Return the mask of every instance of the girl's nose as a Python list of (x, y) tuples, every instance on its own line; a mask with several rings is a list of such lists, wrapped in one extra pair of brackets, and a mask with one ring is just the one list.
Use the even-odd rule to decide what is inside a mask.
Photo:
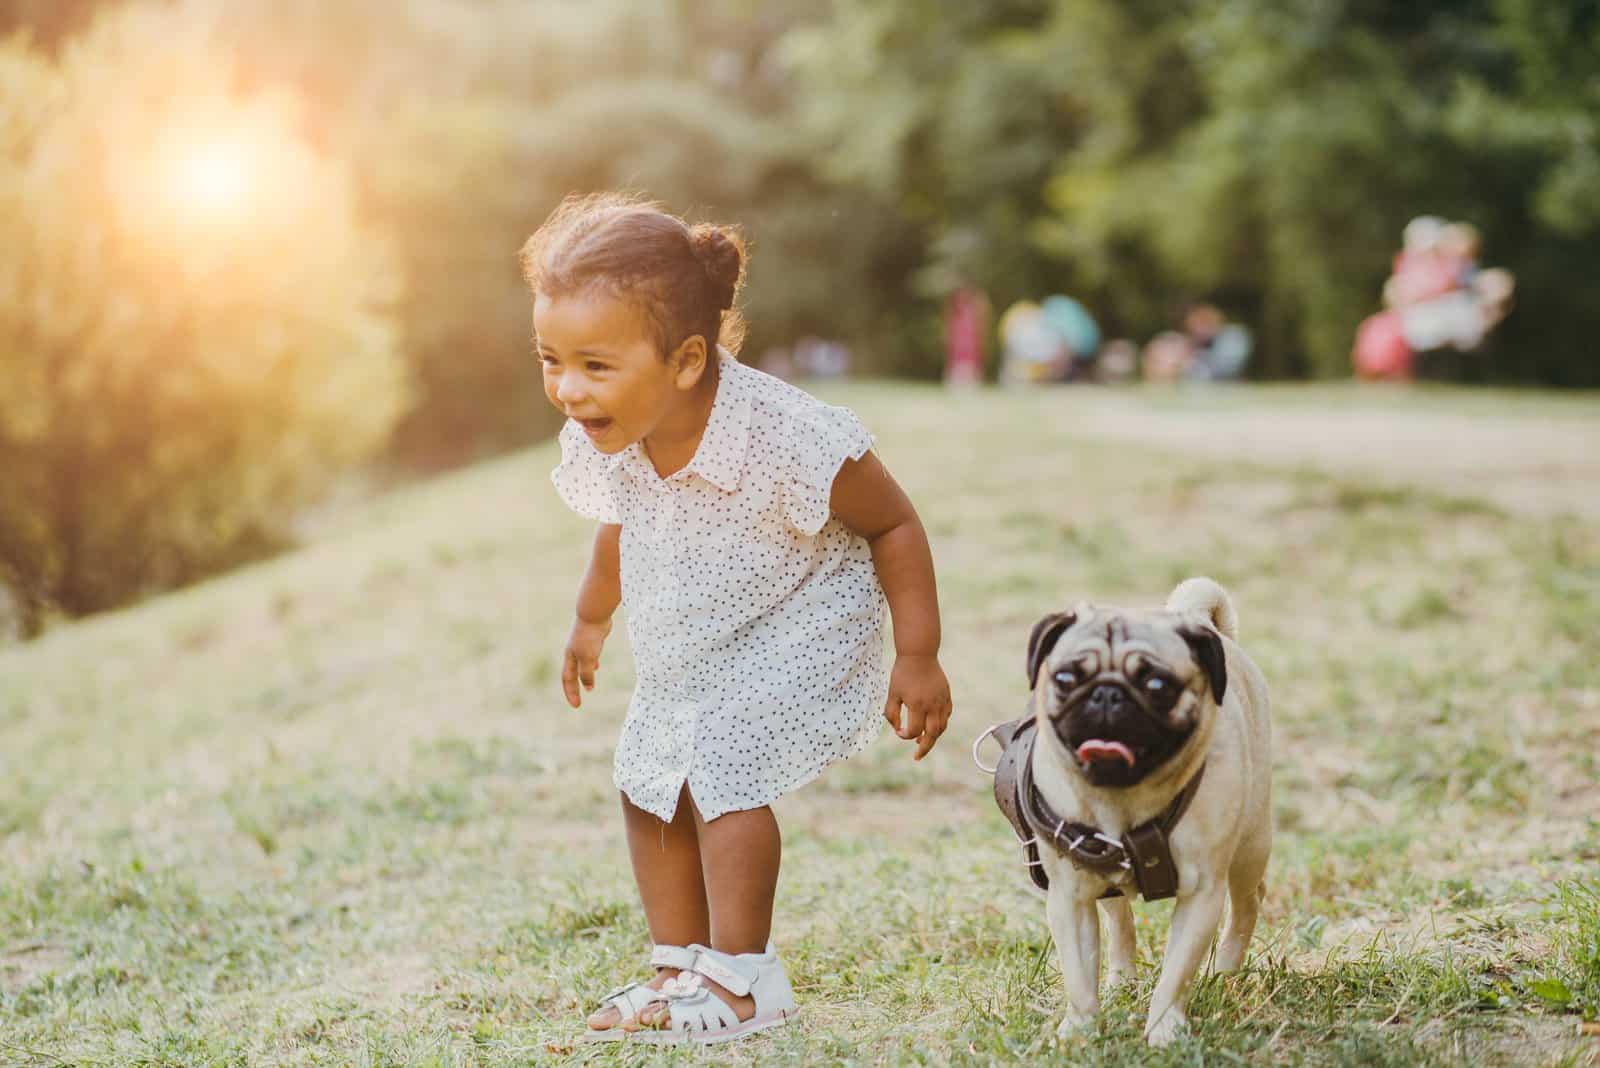
[(564, 405), (569, 405), (583, 398), (583, 391), (577, 375), (561, 374), (556, 381), (555, 398)]

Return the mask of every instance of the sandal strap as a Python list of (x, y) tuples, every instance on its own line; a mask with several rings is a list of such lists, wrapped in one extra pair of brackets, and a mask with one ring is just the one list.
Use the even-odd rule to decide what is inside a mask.
[(682, 971), (692, 969), (697, 956), (697, 947), (687, 947), (662, 944), (653, 947), (650, 959), (651, 966), (655, 968), (672, 968)]
[(706, 985), (707, 979), (716, 982), (738, 997), (747, 994), (756, 1000), (755, 1015), (750, 1022), (758, 1029), (786, 1022), (796, 1011), (793, 993), (780, 961), (770, 943), (765, 953), (733, 955), (698, 946), (695, 967), (664, 984), (660, 999), (668, 1011), (666, 1026), (655, 1039), (645, 1039), (662, 1045), (689, 1041), (717, 1041), (719, 1035), (736, 1035), (748, 1029), (747, 1022), (741, 1022), (732, 1007)]
[(704, 947), (697, 947), (698, 951), (691, 971), (714, 981), (735, 995), (742, 997), (749, 994), (759, 973), (759, 966), (752, 961)]
[(668, 1031), (681, 1034), (712, 1033), (737, 1027), (740, 1022), (733, 1008), (703, 985), (687, 984), (677, 992), (669, 994), (666, 1004), (668, 1008)]
[(657, 992), (637, 982), (631, 982), (610, 992), (599, 1000), (599, 1008), (615, 1007), (624, 1019), (634, 1016), (646, 1006), (650, 1004), (659, 996)]
[[(630, 982), (611, 991), (600, 1000), (600, 1007), (615, 1007), (624, 1018), (633, 1017), (645, 1007), (660, 1000), (661, 993), (638, 982)], [(650, 963), (653, 968), (672, 968), (684, 971), (691, 969), (697, 956), (696, 948), (667, 945), (657, 945), (652, 948)]]

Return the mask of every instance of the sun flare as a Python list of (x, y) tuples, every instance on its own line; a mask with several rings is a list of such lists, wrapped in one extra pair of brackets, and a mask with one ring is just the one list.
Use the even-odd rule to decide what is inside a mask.
[(252, 191), (253, 177), (249, 147), (237, 138), (203, 142), (181, 151), (173, 162), (172, 192), (182, 206), (200, 215), (212, 217), (237, 213), (246, 209)]
[(299, 136), (287, 111), (259, 100), (203, 112), (177, 112), (142, 137), (135, 129), (123, 136), (113, 158), (114, 190), (120, 224), (144, 257), (189, 276), (212, 278), (222, 271), (237, 271), (246, 260), (266, 255), (266, 244), (287, 239), (307, 222), (331, 178), (320, 155)]

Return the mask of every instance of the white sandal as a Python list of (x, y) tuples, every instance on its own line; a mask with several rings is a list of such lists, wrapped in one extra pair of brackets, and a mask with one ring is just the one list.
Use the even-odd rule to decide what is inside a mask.
[[(650, 1044), (721, 1043), (787, 1024), (798, 1012), (789, 980), (770, 942), (765, 953), (733, 955), (698, 946), (689, 947), (697, 951), (693, 965), (665, 984), (655, 999), (665, 1004), (669, 1014), (666, 1028), (642, 1029), (633, 1033), (634, 1039)], [(755, 1015), (749, 1020), (740, 1021), (732, 1007), (703, 984), (708, 978), (737, 996), (751, 995), (755, 1002)]]
[[(646, 1006), (661, 1001), (662, 995), (659, 991), (639, 982), (631, 982), (604, 996), (594, 1011), (598, 1012), (608, 1007), (616, 1008), (620, 1015), (618, 1022), (607, 1028), (586, 1027), (582, 1042), (608, 1042), (621, 1041), (630, 1034), (622, 1027), (623, 1022), (633, 1019)], [(652, 950), (650, 964), (654, 969), (671, 968), (685, 971), (693, 966), (697, 958), (697, 947), (683, 947), (667, 945), (655, 945)]]

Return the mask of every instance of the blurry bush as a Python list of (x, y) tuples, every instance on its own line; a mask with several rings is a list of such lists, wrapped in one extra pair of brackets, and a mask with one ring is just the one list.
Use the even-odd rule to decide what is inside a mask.
[(359, 222), (354, 191), (342, 163), (306, 142), (297, 99), (263, 86), (245, 88), (247, 73), (219, 42), (216, 24), (189, 11), (152, 6), (115, 9), (48, 60), (17, 36), (0, 43), (0, 315), (0, 577), (12, 587), (31, 632), (49, 607), (75, 615), (115, 606), (145, 591), (183, 583), (259, 554), (283, 540), (289, 518), (341, 472), (382, 448), (408, 401), (407, 372), (397, 352), (392, 315), (399, 279), (386, 244)]

